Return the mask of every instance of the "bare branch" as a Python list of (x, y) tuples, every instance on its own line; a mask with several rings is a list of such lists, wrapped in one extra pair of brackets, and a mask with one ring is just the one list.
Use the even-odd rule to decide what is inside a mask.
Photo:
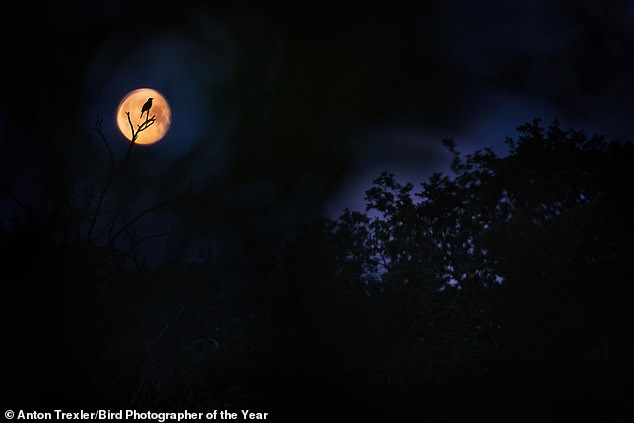
[(125, 155), (124, 164), (128, 162), (129, 157), (131, 150), (135, 143), (138, 136), (138, 130), (135, 134), (134, 126), (131, 120), (130, 113), (131, 112), (126, 112), (127, 117), (131, 130), (131, 138), (130, 143)]
[(137, 131), (137, 135), (138, 137), (138, 133), (146, 129), (150, 126), (154, 124), (156, 119), (156, 115), (154, 115), (150, 118), (146, 119), (147, 120), (140, 125), (137, 125), (138, 129)]
[(126, 205), (130, 204), (140, 194), (140, 190), (137, 188), (135, 188), (135, 192), (127, 199), (121, 202), (118, 207), (114, 210), (112, 218), (108, 229), (109, 239), (112, 239), (112, 234), (117, 221), (120, 218), (118, 217), (123, 215), (123, 212), (122, 212)]
[(145, 209), (139, 213), (131, 220), (123, 225), (112, 237), (112, 241), (116, 240), (121, 234), (131, 226), (135, 224), (140, 220), (146, 215), (150, 213), (158, 210), (174, 200), (173, 199), (169, 199), (158, 204), (152, 207)]
[(98, 116), (95, 122), (95, 125), (93, 129), (100, 137), (107, 149), (109, 154), (110, 161), (112, 168), (115, 168), (115, 161), (113, 152), (103, 132), (102, 128), (103, 118), (102, 118)]
[[(85, 241), (85, 248), (87, 248), (91, 242), (95, 224), (101, 212), (105, 198), (117, 174), (126, 166), (129, 161), (130, 154), (133, 147), (140, 132), (146, 129), (154, 123), (156, 115), (153, 115), (152, 118), (147, 118), (145, 122), (138, 126), (136, 132), (130, 116), (130, 112), (126, 112), (127, 117), (131, 130), (132, 137), (124, 159), (119, 167), (114, 166), (114, 158), (112, 155), (112, 161), (113, 165), (111, 173), (101, 192), (92, 218), (89, 227)], [(103, 138), (109, 151), (112, 152), (104, 136)], [(114, 240), (120, 235), (121, 231), (120, 229), (113, 238)], [(97, 123), (95, 127), (100, 128), (100, 123)]]
[(116, 175), (115, 168), (110, 175), (99, 196), (98, 201), (93, 214), (85, 240), (84, 249), (87, 249), (91, 242), (92, 234), (97, 220), (101, 212), (104, 200), (111, 185)]
[(153, 115), (150, 119), (149, 114), (143, 124), (137, 125), (137, 129), (135, 132), (134, 125), (131, 119), (130, 112), (126, 112), (128, 122), (130, 127), (131, 133), (131, 137), (130, 144), (127, 151), (125, 156), (124, 163), (127, 163), (132, 148), (136, 141), (140, 133), (148, 128), (155, 123), (156, 115)]

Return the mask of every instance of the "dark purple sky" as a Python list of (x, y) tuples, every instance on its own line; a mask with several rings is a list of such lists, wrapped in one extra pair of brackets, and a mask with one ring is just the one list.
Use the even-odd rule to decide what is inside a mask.
[[(26, 197), (37, 197), (35, 189), (46, 177), (46, 165), (55, 165), (45, 145), (69, 145), (74, 141), (98, 143), (91, 129), (96, 115), (103, 116), (106, 133), (119, 153), (126, 147), (114, 128), (113, 112), (120, 99), (131, 89), (150, 86), (164, 93), (173, 107), (173, 128), (166, 139), (153, 147), (136, 150), (138, 184), (176, 190), (191, 180), (195, 188), (190, 198), (161, 215), (155, 225), (172, 218), (195, 225), (195, 233), (214, 242), (241, 245), (245, 242), (277, 242), (297, 225), (319, 215), (337, 216), (344, 207), (363, 208), (363, 193), (382, 170), (393, 172), (403, 181), (422, 182), (432, 171), (448, 171), (449, 156), (439, 143), (443, 137), (454, 137), (459, 150), (468, 152), (489, 146), (504, 154), (504, 136), (514, 136), (516, 126), (537, 117), (547, 123), (556, 118), (565, 126), (605, 134), (608, 138), (631, 139), (634, 127), (634, 7), (629, 1), (571, 1), (565, 0), (393, 2), (390, 7), (376, 3), (343, 6), (338, 2), (255, 2), (153, 1), (119, 1), (100, 3), (78, 1), (35, 8), (25, 3), (4, 18), (17, 23), (2, 29), (5, 55), (0, 102), (0, 153), (3, 175)], [(147, 190), (144, 202), (172, 194), (162, 189)], [(10, 204), (4, 197), (0, 202), (6, 211)]]

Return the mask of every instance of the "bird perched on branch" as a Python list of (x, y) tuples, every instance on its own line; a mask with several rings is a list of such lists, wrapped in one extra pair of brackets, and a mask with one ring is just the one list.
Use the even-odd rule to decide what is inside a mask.
[(142, 118), (143, 114), (147, 112), (147, 117), (149, 120), (149, 112), (152, 106), (152, 102), (153, 98), (148, 98), (148, 99), (142, 107), (141, 112), (141, 116)]

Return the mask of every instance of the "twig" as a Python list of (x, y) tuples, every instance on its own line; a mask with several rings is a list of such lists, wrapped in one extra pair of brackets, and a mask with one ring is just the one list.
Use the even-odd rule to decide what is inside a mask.
[(161, 208), (172, 201), (174, 199), (169, 199), (162, 202), (152, 207), (145, 209), (134, 217), (134, 218), (124, 225), (112, 236), (111, 241), (115, 241), (118, 237), (132, 225), (136, 223), (146, 215)]
[(154, 115), (150, 118), (148, 113), (146, 121), (139, 125), (138, 124), (136, 132), (130, 116), (130, 112), (126, 112), (127, 118), (131, 131), (131, 137), (130, 144), (127, 151), (125, 156), (124, 163), (127, 162), (132, 148), (134, 144), (135, 144), (140, 132), (141, 132), (148, 128), (155, 123), (156, 115)]
[(103, 132), (102, 128), (103, 118), (98, 116), (95, 122), (95, 126), (93, 129), (100, 137), (102, 141), (106, 147), (108, 151), (111, 165), (113, 169), (116, 167), (115, 161), (114, 154)]

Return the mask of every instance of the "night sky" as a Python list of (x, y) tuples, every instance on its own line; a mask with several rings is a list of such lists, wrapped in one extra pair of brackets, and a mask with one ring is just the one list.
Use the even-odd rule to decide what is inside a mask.
[(171, 195), (166, 189), (192, 184), (192, 195), (159, 218), (181, 222), (204, 243), (229, 244), (236, 249), (253, 238), (277, 244), (300, 223), (321, 214), (336, 218), (344, 207), (363, 209), (363, 192), (383, 169), (395, 173), (399, 179), (418, 183), (435, 171), (447, 171), (451, 156), (440, 144), (441, 138), (452, 137), (464, 153), (489, 146), (503, 153), (505, 136), (513, 136), (517, 126), (536, 117), (623, 140), (633, 131), (634, 7), (628, 1), (407, 2), (397, 5), (346, 5), (339, 2), (281, 2), (265, 5), (254, 2), (199, 2), (187, 0), (176, 3), (112, 1), (96, 4), (82, 2), (48, 5), (33, 12), (24, 4), (5, 18), (24, 23), (15, 29), (4, 26), (4, 56), (0, 120), (3, 175), (30, 198), (52, 162), (44, 144), (100, 143), (92, 129), (97, 115), (104, 118), (104, 130), (114, 148), (123, 151), (125, 144), (114, 126), (113, 114), (120, 99), (132, 89), (149, 86), (164, 93), (174, 109), (171, 132), (160, 144), (137, 150), (138, 178), (149, 201)]
[[(113, 123), (116, 106), (127, 92), (145, 86), (162, 92), (172, 106), (172, 126), (166, 138), (154, 146), (135, 146), (131, 163), (139, 208), (149, 207), (167, 198), (179, 198), (143, 220), (142, 229), (153, 234), (172, 227), (176, 238), (189, 239), (194, 256), (199, 246), (209, 246), (235, 270), (264, 251), (275, 251), (304, 224), (320, 216), (338, 217), (344, 208), (364, 210), (364, 193), (382, 170), (394, 173), (398, 180), (419, 183), (435, 172), (448, 172), (452, 156), (440, 143), (444, 137), (454, 138), (458, 151), (469, 152), (488, 147), (505, 154), (505, 136), (514, 136), (517, 126), (538, 117), (546, 124), (557, 118), (563, 126), (604, 134), (608, 139), (629, 140), (634, 132), (634, 3), (629, 1), (567, 0), (471, 1), (465, 0), (351, 3), (336, 1), (112, 1), (98, 2), (51, 2), (40, 5), (20, 1), (5, 11), (2, 28), (3, 64), (0, 74), (0, 173), (21, 200), (47, 208), (46, 184), (60, 157), (77, 160), (83, 147), (89, 146), (78, 179), (99, 167), (104, 144), (93, 130), (97, 116), (103, 118), (103, 130), (116, 155), (123, 155), (128, 145)], [(146, 243), (150, 263), (158, 263), (164, 254), (162, 241)], [(0, 205), (5, 223), (17, 204), (3, 194)]]

